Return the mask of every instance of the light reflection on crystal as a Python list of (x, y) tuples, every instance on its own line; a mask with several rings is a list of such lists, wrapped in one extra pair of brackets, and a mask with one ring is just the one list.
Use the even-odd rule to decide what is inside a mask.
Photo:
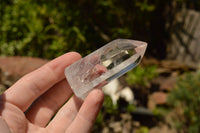
[(147, 45), (148, 44), (144, 42), (125, 39), (118, 39), (111, 42), (87, 56), (66, 68), (65, 73), (67, 79), (70, 85), (76, 96), (80, 97), (80, 98), (84, 99), (91, 90), (96, 86), (101, 87), (112, 80), (119, 77), (139, 64), (145, 52)]

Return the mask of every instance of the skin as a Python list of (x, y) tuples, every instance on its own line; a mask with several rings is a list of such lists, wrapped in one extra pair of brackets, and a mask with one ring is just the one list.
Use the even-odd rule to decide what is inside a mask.
[(64, 133), (86, 133), (90, 132), (102, 105), (104, 96), (102, 91), (99, 89), (95, 89), (92, 91), (90, 93), (84, 101), (76, 97), (73, 93), (64, 75), (64, 70), (67, 66), (82, 58), (79, 54), (74, 52), (70, 52), (59, 57), (55, 59), (38, 69), (28, 74), (23, 77), (7, 90), (0, 97), (0, 131), (7, 133), (13, 132), (14, 133)]

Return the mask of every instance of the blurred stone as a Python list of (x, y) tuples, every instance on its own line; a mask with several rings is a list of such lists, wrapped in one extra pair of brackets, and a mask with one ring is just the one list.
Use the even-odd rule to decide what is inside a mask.
[(6, 87), (3, 83), (3, 81), (4, 77), (3, 79), (4, 74), (2, 70), (0, 68), (0, 94), (2, 94), (6, 89)]
[(186, 64), (197, 66), (200, 61), (200, 37), (200, 12), (198, 12), (194, 10), (183, 9), (183, 10), (179, 12), (174, 20), (173, 25), (173, 31), (171, 35), (171, 41), (168, 46), (169, 46), (168, 51), (168, 58), (180, 61)]
[(135, 111), (132, 112), (132, 114), (136, 115), (149, 116), (153, 116), (153, 112), (150, 110), (144, 107), (137, 107)]
[(173, 60), (164, 60), (160, 62), (160, 67), (171, 70), (179, 70), (184, 71), (189, 70), (193, 70), (197, 69), (197, 66), (192, 64), (187, 64), (181, 61)]
[(21, 77), (26, 74), (36, 69), (49, 61), (41, 59), (38, 58), (26, 57), (0, 57), (0, 93), (2, 93), (13, 84)]
[(149, 96), (148, 104), (148, 108), (151, 110), (153, 110), (156, 106), (157, 105), (161, 105), (166, 103), (167, 98), (167, 94), (163, 92), (154, 92), (153, 94)]
[(142, 63), (141, 61), (141, 65), (149, 66), (150, 65), (159, 65), (160, 62), (158, 60), (154, 58), (148, 58), (144, 57)]
[(102, 133), (110, 133), (109, 128), (108, 127), (104, 127)]
[(178, 77), (174, 77), (170, 76), (172, 77), (166, 78), (165, 82), (163, 82), (160, 86), (160, 90), (166, 90), (170, 91), (171, 90), (175, 87), (177, 79), (178, 79)]
[(174, 129), (170, 128), (166, 125), (159, 125), (161, 126), (157, 126), (155, 127), (150, 129), (149, 132), (150, 133), (176, 133), (178, 132)]
[(8, 75), (16, 76), (20, 76), (20, 77), (38, 68), (48, 62), (48, 60), (40, 59), (41, 58), (25, 57), (0, 57), (0, 68), (4, 71), (8, 72), (10, 74)]
[(123, 121), (124, 120), (125, 121), (133, 119), (132, 118), (132, 116), (131, 115), (127, 113), (124, 113), (120, 115)]
[(163, 91), (164, 90), (170, 91), (175, 87), (177, 79), (178, 79), (178, 75), (172, 73), (171, 75), (173, 76), (170, 76), (166, 77), (160, 76), (152, 80), (152, 83), (156, 85), (158, 85), (158, 89)]
[(130, 121), (126, 121), (124, 124), (123, 122), (122, 133), (129, 133), (133, 132), (132, 126), (132, 122), (129, 120)]
[(132, 120), (133, 122), (132, 117), (131, 115), (127, 113), (124, 113), (120, 115), (122, 120), (121, 119), (122, 127), (122, 133), (130, 133), (133, 131), (133, 127)]
[(133, 125), (134, 127), (139, 128), (141, 126), (140, 122), (136, 121), (133, 121)]
[(117, 122), (119, 121), (115, 122), (111, 122), (109, 125), (110, 129), (111, 127), (115, 133), (121, 133), (122, 131), (122, 129), (121, 122)]
[(2, 84), (0, 84), (0, 95), (6, 90), (6, 86)]

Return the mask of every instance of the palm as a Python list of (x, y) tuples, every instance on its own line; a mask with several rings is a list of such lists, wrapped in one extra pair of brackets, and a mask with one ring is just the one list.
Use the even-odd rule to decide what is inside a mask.
[(28, 123), (29, 123), (24, 114), (19, 108), (12, 104), (8, 103), (6, 103), (5, 106), (6, 109), (3, 110), (3, 116), (5, 116), (4, 118), (11, 128), (18, 131), (18, 132), (25, 133), (27, 128)]
[[(64, 78), (64, 68), (80, 58), (80, 56), (74, 53), (68, 53), (52, 61), (46, 65), (31, 73), (25, 76), (16, 83), (3, 94), (0, 98), (0, 114), (6, 122), (12, 132), (17, 133), (37, 132), (52, 133), (80, 132), (82, 133), (89, 132), (100, 109), (103, 99), (103, 94), (100, 90), (96, 90), (90, 93), (84, 102), (76, 97), (77, 96), (72, 96), (72, 92), (67, 82)], [(62, 64), (64, 60), (66, 63)], [(52, 119), (53, 115), (55, 117)], [(68, 100), (66, 104), (65, 102)]]

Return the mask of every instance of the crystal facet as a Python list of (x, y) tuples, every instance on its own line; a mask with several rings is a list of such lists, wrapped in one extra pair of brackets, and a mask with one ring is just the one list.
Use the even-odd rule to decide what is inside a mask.
[(124, 74), (139, 64), (145, 52), (147, 45), (147, 43), (140, 41), (131, 40), (125, 39), (118, 39), (111, 42), (90, 54), (78, 61), (71, 65), (65, 69), (65, 75), (72, 89), (76, 96), (82, 99), (84, 99), (93, 88), (98, 87), (102, 87), (113, 79), (117, 78)]

